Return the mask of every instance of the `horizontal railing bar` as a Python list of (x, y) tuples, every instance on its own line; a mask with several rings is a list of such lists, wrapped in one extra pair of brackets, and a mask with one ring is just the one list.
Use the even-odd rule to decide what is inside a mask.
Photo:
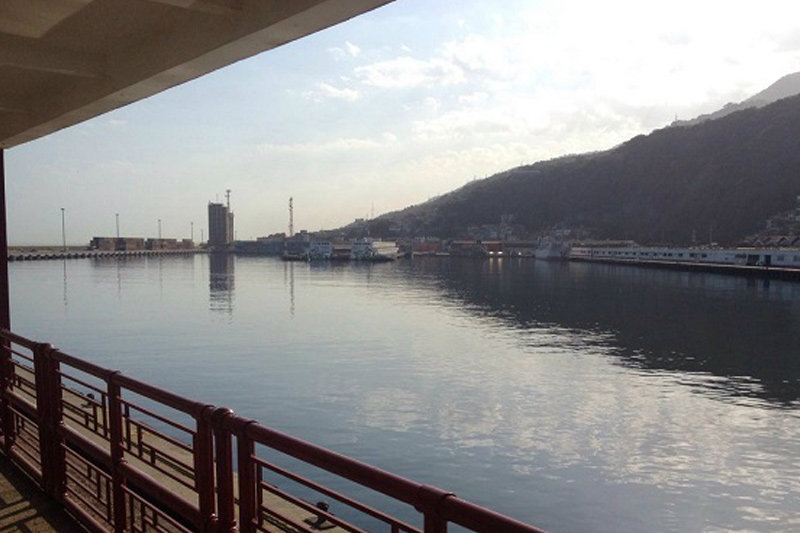
[[(35, 373), (34, 372), (34, 368), (13, 359), (10, 360), (10, 361), (12, 365), (18, 368), (22, 369), (31, 374)], [(28, 379), (18, 375), (16, 377), (19, 379)]]
[(114, 383), (133, 392), (160, 402), (179, 411), (187, 413), (196, 417), (201, 414), (206, 405), (193, 401), (171, 392), (126, 376), (117, 371), (110, 370), (88, 362), (59, 350), (52, 352), (52, 356), (55, 360), (94, 376), (105, 380), (113, 379)]
[[(121, 403), (141, 413), (156, 419), (169, 425), (192, 435), (196, 434), (195, 430), (156, 413), (146, 408), (140, 406), (128, 400), (121, 400)], [(133, 422), (135, 420), (128, 418)]]
[(75, 451), (81, 452), (90, 459), (101, 465), (110, 471), (112, 462), (109, 452), (100, 447), (70, 427), (61, 425), (59, 428), (59, 434), (63, 437), (65, 442), (64, 446), (69, 446), (73, 447)]
[[(276, 520), (284, 523), (301, 532), (306, 533), (316, 533), (317, 530), (311, 529), (308, 525), (299, 522), (276, 511), (263, 509), (264, 514), (271, 517)], [(279, 529), (287, 530), (285, 529), (287, 528), (279, 526)]]
[[(318, 508), (314, 505), (309, 503), (282, 490), (261, 481), (260, 488), (265, 490), (315, 515), (322, 515), (331, 522), (344, 529), (352, 533), (368, 533), (368, 532), (341, 519), (330, 513)], [(262, 506), (260, 510), (262, 509), (270, 513), (278, 514), (266, 507)]]
[[(73, 450), (65, 446), (67, 466), (76, 471), (81, 467), (85, 466), (89, 470), (91, 470), (106, 481), (111, 481), (111, 475), (85, 459), (85, 458), (79, 455)], [(80, 476), (85, 474), (79, 472)]]
[(34, 362), (34, 360), (33, 356), (26, 353), (21, 352), (17, 351), (12, 348), (4, 348), (5, 350), (6, 351), (13, 355), (28, 361), (32, 363)]
[[(96, 488), (91, 486), (86, 485), (83, 480), (79, 479), (79, 477), (86, 478), (86, 475), (80, 472), (77, 472), (75, 467), (73, 465), (71, 470), (67, 468), (66, 474), (66, 478), (71, 481), (80, 488), (90, 493), (94, 494), (94, 491), (89, 489)], [(104, 503), (103, 501), (98, 499), (99, 503)], [(102, 479), (105, 481), (105, 478)]]
[(32, 478), (37, 482), (41, 482), (42, 477), (40, 469), (38, 466), (30, 462), (26, 457), (19, 454), (18, 447), (14, 447), (11, 451), (11, 458)]
[[(69, 374), (62, 370), (58, 370), (57, 373), (59, 375), (63, 378), (73, 382), (90, 389), (102, 395), (106, 395), (107, 391), (101, 388), (97, 385), (91, 384), (81, 379)], [(62, 389), (80, 395), (80, 393), (69, 387), (62, 385)], [(91, 401), (91, 398), (87, 398), (87, 400)]]
[[(101, 510), (105, 512), (106, 505), (102, 500), (96, 499), (92, 502), (88, 497), (83, 495), (68, 484), (67, 485), (66, 489), (70, 494), (87, 508), (102, 516)], [(71, 475), (67, 474), (66, 478), (70, 480), (87, 494), (91, 495), (94, 499), (93, 491), (89, 488), (79, 482)]]
[[(158, 471), (174, 481), (195, 492), (196, 490), (194, 483), (191, 483), (184, 478), (182, 478), (177, 474), (168, 470), (164, 467), (159, 466), (155, 460), (153, 463), (146, 462), (143, 456), (129, 452), (133, 456), (138, 458)], [(182, 464), (177, 464), (190, 470), (190, 466)], [(167, 459), (172, 459), (172, 458), (163, 454), (159, 454)], [(194, 480), (194, 477), (187, 474), (185, 477)], [(156, 457), (159, 455), (156, 449)], [(169, 462), (162, 459), (161, 462)]]
[(387, 524), (395, 526), (411, 533), (420, 533), (418, 529), (378, 510), (354, 500), (323, 485), (318, 484), (300, 475), (293, 473), (274, 464), (268, 462), (258, 457), (251, 457), (255, 463), (264, 467), (291, 480), (306, 486), (320, 493), (335, 499), (357, 510), (382, 521)]
[[(180, 474), (184, 474), (186, 478), (194, 479), (194, 465), (186, 462), (174, 455), (171, 455), (156, 447), (147, 445), (153, 452), (156, 461), (168, 464), (174, 470)], [(190, 485), (191, 488), (194, 485)]]
[[(142, 433), (151, 435), (168, 443), (190, 454), (193, 453), (193, 448), (152, 428), (151, 427), (131, 419), (128, 419), (131, 425), (140, 429)], [(155, 450), (159, 451), (159, 448), (147, 443), (142, 443), (145, 445)], [(161, 454), (169, 457), (173, 457), (163, 452)], [(180, 461), (176, 457), (176, 462)], [(180, 464), (186, 464), (186, 466), (191, 466), (185, 463)], [(133, 442), (130, 444), (138, 444)], [(130, 438), (133, 435), (129, 435)]]
[(73, 500), (74, 496), (66, 494), (64, 502), (70, 513), (78, 517), (78, 521), (92, 533), (108, 533), (108, 527), (103, 525), (77, 503)]
[(256, 442), (270, 447), (295, 458), (333, 473), (411, 505), (418, 503), (418, 493), (425, 485), (416, 483), (399, 476), (302, 440), (255, 423), (245, 423), (241, 424), (245, 429), (246, 436)]
[(191, 415), (196, 418), (202, 414), (207, 405), (193, 401), (171, 392), (129, 377), (119, 373), (114, 376), (114, 382), (121, 387), (129, 390), (135, 393), (157, 401), (167, 406)]
[[(159, 518), (164, 519), (171, 525), (182, 530), (187, 530), (186, 526), (182, 524), (152, 505), (138, 494), (127, 487), (123, 487), (123, 490), (132, 498), (139, 502), (146, 507), (156, 512)], [(144, 521), (144, 517), (140, 518)]]
[(0, 328), (0, 336), (4, 337), (13, 343), (27, 348), (32, 350), (35, 349), (38, 343), (16, 334), (5, 328)]
[(16, 409), (32, 423), (36, 420), (36, 406), (27, 399), (20, 396), (15, 391), (5, 391), (3, 396), (7, 399), (12, 410)]
[[(17, 453), (19, 457), (24, 460), (29, 464), (34, 466), (37, 472), (41, 472), (40, 458), (35, 455), (31, 449), (31, 448), (35, 446), (30, 446), (30, 447), (18, 444), (16, 444), (13, 449)], [(34, 443), (27, 442), (25, 444), (32, 444)], [(38, 444), (34, 448), (38, 448)], [(38, 451), (38, 449), (34, 451)]]
[(124, 460), (120, 465), (120, 467), (124, 474), (137, 489), (137, 493), (140, 498), (144, 498), (141, 494), (146, 494), (147, 496), (156, 500), (168, 509), (171, 509), (197, 527), (202, 526), (202, 521), (198, 507), (178, 495), (157, 481), (147, 474), (135, 468)]
[[(83, 415), (84, 422), (88, 418), (94, 420), (98, 419), (96, 418), (93, 412), (89, 412), (82, 410), (83, 408), (70, 403), (64, 400), (62, 403), (62, 412), (66, 418), (68, 413), (71, 415)], [(102, 420), (97, 420), (96, 425), (99, 427), (103, 427), (104, 425)], [(81, 423), (85, 428), (85, 423), (74, 419), (70, 417), (69, 418)], [(93, 404), (93, 407), (100, 407)], [(90, 407), (86, 407), (88, 410)]]
[(444, 500), (440, 508), (440, 516), (446, 520), (477, 531), (501, 531), (505, 533), (546, 533), (545, 531), (526, 524), (504, 515), (459, 498), (452, 496)]
[(69, 421), (73, 422), (79, 426), (84, 428), (108, 442), (109, 440), (109, 430), (101, 423), (97, 423), (97, 428), (89, 427), (95, 425), (90, 422), (88, 422), (86, 416), (82, 419), (76, 415), (81, 412), (70, 409), (64, 411), (63, 418)]
[(100, 366), (78, 358), (56, 349), (55, 351), (51, 352), (51, 356), (54, 360), (63, 364), (99, 378), (105, 380), (115, 372), (104, 368)]

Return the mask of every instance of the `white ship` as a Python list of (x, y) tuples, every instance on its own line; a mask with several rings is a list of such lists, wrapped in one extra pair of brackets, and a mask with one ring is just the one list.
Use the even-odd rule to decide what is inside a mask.
[(553, 260), (563, 260), (567, 259), (570, 250), (569, 245), (561, 241), (545, 238), (540, 241), (533, 254), (536, 259)]
[(569, 258), (575, 260), (624, 262), (641, 263), (684, 263), (730, 265), (762, 267), (800, 268), (800, 250), (794, 249), (768, 248), (678, 248), (630, 246), (624, 247), (575, 246), (570, 250)]
[(369, 261), (376, 262), (397, 260), (399, 250), (395, 242), (391, 241), (386, 241), (366, 239), (361, 239), (352, 243), (351, 258), (357, 261)]
[(312, 241), (309, 245), (308, 256), (308, 260), (311, 261), (330, 260), (333, 256), (334, 246), (332, 242), (328, 241)]

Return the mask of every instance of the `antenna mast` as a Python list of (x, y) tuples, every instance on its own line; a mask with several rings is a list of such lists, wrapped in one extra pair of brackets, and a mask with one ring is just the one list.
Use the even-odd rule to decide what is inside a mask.
[(289, 199), (289, 236), (292, 237), (293, 235), (293, 199), (291, 196)]

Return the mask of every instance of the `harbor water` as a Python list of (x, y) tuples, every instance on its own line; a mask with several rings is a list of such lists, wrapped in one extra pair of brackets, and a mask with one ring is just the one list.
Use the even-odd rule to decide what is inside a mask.
[(199, 400), (229, 407), (264, 424), (420, 482), (452, 490), (461, 497), (554, 532), (800, 532), (800, 283), (598, 264), (555, 263), (525, 259), (414, 259), (382, 264), (289, 264), (270, 257), (196, 256), (109, 258), (11, 263), (12, 329), (23, 336), (53, 343), (69, 353)]

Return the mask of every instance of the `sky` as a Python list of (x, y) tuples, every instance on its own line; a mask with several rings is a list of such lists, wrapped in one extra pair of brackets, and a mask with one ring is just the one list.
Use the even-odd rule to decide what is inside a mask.
[(418, 203), (506, 169), (569, 154), (608, 149), (639, 134), (743, 100), (787, 74), (800, 70), (800, 3), (795, 0), (734, 1), (510, 0), (397, 0), (391, 4), (308, 37), (219, 70), (204, 77), (5, 152), (10, 245), (40, 245), (61, 243), (61, 207), (65, 210), (67, 244), (83, 245), (94, 236), (114, 236), (117, 212), (122, 236), (156, 237), (160, 218), (164, 237), (185, 238), (207, 236), (207, 202), (223, 200), (229, 188), (238, 240), (288, 231), (288, 197), (294, 197), (294, 229), (328, 229)]

